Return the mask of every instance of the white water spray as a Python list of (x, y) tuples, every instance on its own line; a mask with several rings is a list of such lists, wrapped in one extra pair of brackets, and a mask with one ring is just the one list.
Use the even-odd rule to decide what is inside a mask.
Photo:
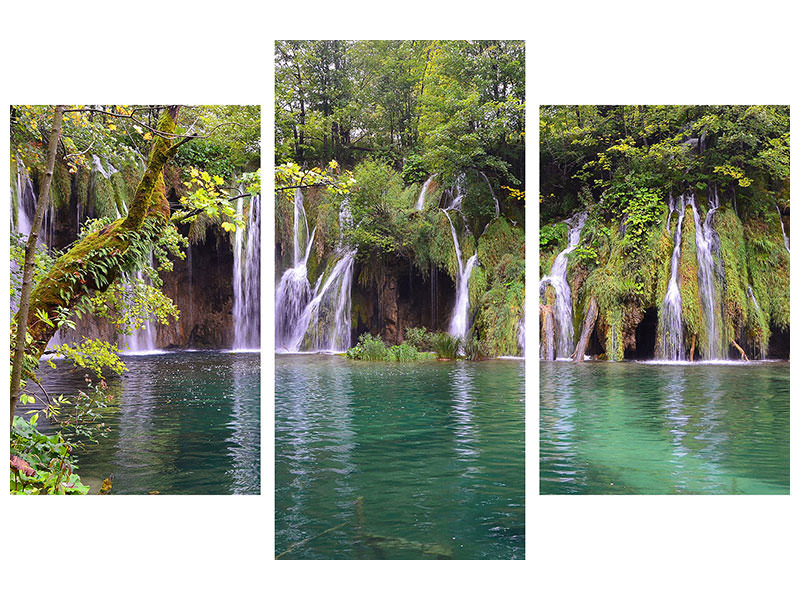
[(555, 293), (554, 318), (557, 326), (556, 331), (555, 358), (569, 357), (573, 351), (574, 331), (572, 319), (572, 312), (571, 291), (566, 276), (569, 255), (579, 244), (581, 231), (586, 222), (588, 216), (588, 212), (582, 212), (565, 221), (569, 227), (567, 248), (558, 255), (554, 262), (549, 275), (541, 279), (539, 287), (540, 297), (544, 302), (547, 285), (553, 286)]
[(425, 181), (420, 192), (415, 208), (415, 210), (420, 211), (424, 209), (425, 196), (429, 187), (433, 180), (436, 175), (433, 174)]
[(469, 328), (469, 281), (473, 267), (477, 261), (477, 252), (464, 263), (462, 253), (454, 226), (447, 210), (443, 211), (450, 224), (457, 261), (456, 298), (450, 321), (449, 334), (463, 340)]
[(674, 238), (674, 247), (671, 262), (671, 274), (666, 294), (662, 306), (660, 327), (661, 337), (658, 350), (661, 358), (667, 360), (684, 360), (685, 356), (683, 341), (682, 300), (678, 281), (682, 238), (682, 228), (685, 211), (685, 204), (683, 194), (677, 199), (680, 204), (679, 210), (675, 208), (674, 199), (670, 195), (670, 217), (673, 210), (677, 210), (678, 218)]
[[(260, 196), (256, 195), (251, 198), (245, 229), (240, 227), (236, 229), (234, 242), (233, 303), (234, 341), (233, 350), (260, 349)], [(243, 197), (237, 199), (237, 214), (243, 217)]]

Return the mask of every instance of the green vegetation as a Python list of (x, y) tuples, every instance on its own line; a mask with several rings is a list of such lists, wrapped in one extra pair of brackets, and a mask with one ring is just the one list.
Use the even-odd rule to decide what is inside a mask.
[(412, 343), (406, 341), (401, 344), (387, 347), (383, 340), (368, 333), (364, 333), (359, 338), (359, 342), (354, 346), (348, 349), (345, 354), (348, 358), (356, 360), (373, 361), (411, 362), (433, 358), (431, 353), (418, 350)]

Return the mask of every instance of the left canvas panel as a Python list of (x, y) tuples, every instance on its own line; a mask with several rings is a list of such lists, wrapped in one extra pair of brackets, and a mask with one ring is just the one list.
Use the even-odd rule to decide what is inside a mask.
[(95, 105), (10, 106), (11, 351), (11, 494), (260, 494), (260, 106)]

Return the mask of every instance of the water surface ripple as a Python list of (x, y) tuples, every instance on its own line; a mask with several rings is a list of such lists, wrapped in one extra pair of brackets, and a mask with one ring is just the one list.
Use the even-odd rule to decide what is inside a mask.
[(727, 364), (568, 363), (540, 362), (540, 492), (546, 494), (789, 494), (789, 363), (777, 361)]
[(276, 355), (276, 554), (282, 553), (299, 542), (284, 558), (489, 558), (524, 558), (524, 361), (396, 363), (364, 363), (326, 355)]
[[(103, 420), (113, 429), (108, 437), (78, 452), (79, 472), (83, 480), (96, 486), (110, 474), (114, 474), (112, 494), (145, 494), (156, 490), (161, 494), (259, 494), (260, 488), (260, 354), (254, 353), (187, 351), (123, 357), (130, 371), (107, 381), (114, 399), (103, 413)], [(50, 395), (75, 396), (79, 390), (87, 390), (82, 375), (60, 360), (56, 371), (44, 366), (41, 370), (42, 382)]]

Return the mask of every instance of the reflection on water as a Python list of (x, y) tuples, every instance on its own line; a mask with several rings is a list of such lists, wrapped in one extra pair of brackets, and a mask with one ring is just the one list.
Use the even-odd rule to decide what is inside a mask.
[[(258, 354), (203, 352), (164, 353), (157, 355), (123, 357), (130, 371), (108, 382), (115, 399), (103, 413), (103, 419), (112, 429), (109, 436), (79, 452), (79, 473), (84, 480), (95, 485), (113, 473), (112, 494), (140, 494), (156, 491), (162, 494), (257, 494), (260, 490), (260, 358)], [(62, 362), (57, 370), (42, 369), (43, 384), (50, 394), (72, 396), (86, 387), (82, 375)]]
[(524, 366), (523, 362), (451, 363), (362, 363), (325, 355), (276, 355), (276, 552), (286, 558), (518, 558), (524, 557)]
[(632, 493), (658, 494), (681, 493), (708, 493), (785, 494), (789, 492), (789, 363), (774, 362), (733, 365), (610, 363), (577, 364), (544, 362), (540, 364), (540, 492), (548, 494), (580, 493), (585, 494)]

